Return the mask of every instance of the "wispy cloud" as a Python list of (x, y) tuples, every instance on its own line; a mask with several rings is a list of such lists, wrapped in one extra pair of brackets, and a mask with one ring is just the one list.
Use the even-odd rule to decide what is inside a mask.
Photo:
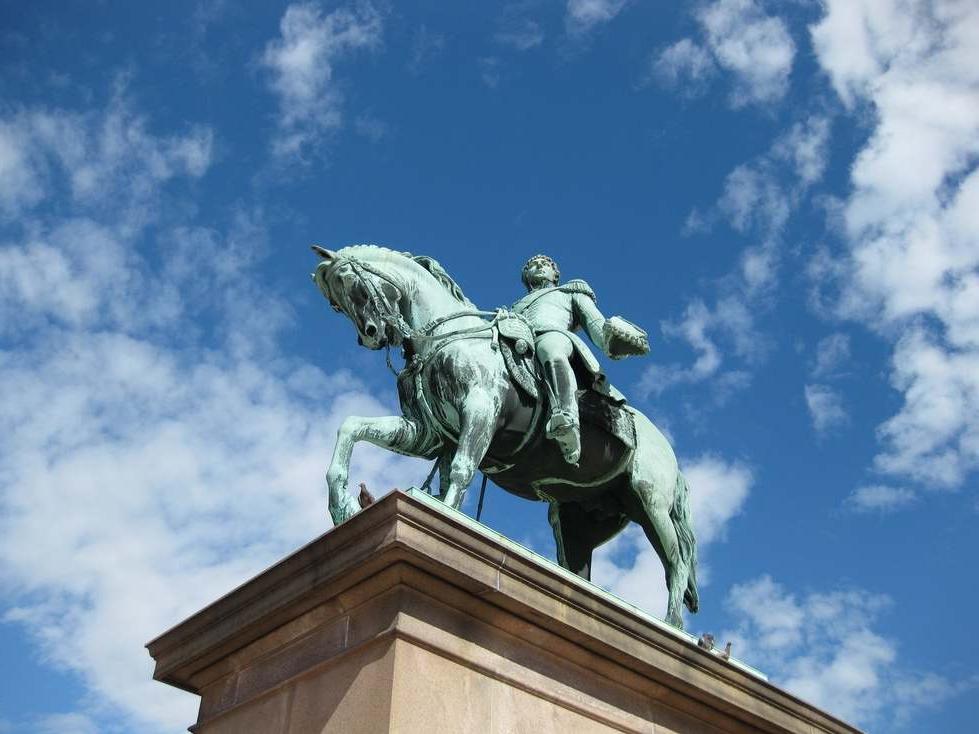
[(425, 67), (442, 54), (446, 46), (446, 39), (443, 34), (433, 31), (426, 24), (421, 24), (413, 33), (410, 52), (410, 56), (407, 67), (412, 74), (420, 74)]
[(876, 513), (883, 513), (895, 511), (906, 507), (914, 503), (918, 497), (915, 492), (907, 488), (900, 488), (883, 485), (865, 485), (858, 488), (847, 497), (846, 505), (857, 512)]
[(824, 434), (834, 428), (846, 425), (849, 421), (849, 416), (845, 408), (841, 394), (835, 389), (826, 385), (816, 384), (807, 384), (804, 389), (804, 395), (807, 407), (815, 429), (819, 434)]
[(0, 215), (12, 221), (55, 196), (66, 197), (78, 211), (88, 214), (108, 211), (116, 215), (124, 212), (128, 218), (120, 224), (128, 228), (139, 228), (153, 217), (161, 185), (175, 178), (198, 178), (210, 167), (212, 156), (212, 131), (204, 126), (193, 126), (176, 134), (157, 135), (127, 101), (124, 83), (120, 81), (104, 112), (79, 112), (39, 108), (22, 109), (0, 120)]
[(99, 734), (99, 729), (96, 723), (87, 716), (76, 713), (52, 714), (33, 722), (34, 730), (38, 734)]
[(858, 320), (895, 341), (891, 382), (905, 398), (900, 410), (879, 428), (881, 445), (875, 468), (931, 486), (958, 487), (979, 465), (979, 289), (979, 168), (979, 51), (974, 41), (979, 22), (979, 7), (972, 3), (889, 0), (882, 2), (828, 0), (824, 17), (810, 29), (817, 58), (846, 107), (865, 115), (872, 129), (851, 170), (852, 192), (842, 205), (842, 252), (824, 252), (812, 267), (819, 302), (831, 305), (835, 316)]
[[(777, 282), (782, 236), (789, 218), (803, 197), (822, 175), (825, 167), (830, 126), (829, 120), (822, 116), (811, 116), (794, 124), (773, 143), (768, 151), (749, 162), (738, 166), (726, 177), (720, 199), (705, 213), (695, 212), (698, 231), (705, 232), (724, 220), (737, 232), (754, 238), (754, 242), (743, 250), (736, 271), (721, 279), (717, 285), (720, 292), (713, 306), (700, 299), (694, 299), (686, 306), (683, 318), (662, 323), (664, 337), (684, 339), (698, 355), (692, 364), (651, 365), (644, 372), (638, 388), (643, 395), (657, 395), (672, 387), (701, 383), (710, 379), (722, 395), (750, 383), (750, 369), (764, 359), (769, 345), (756, 326), (756, 314), (767, 307), (768, 295)], [(736, 358), (734, 365), (728, 365), (730, 354)]]
[[(23, 626), (41, 650), (46, 663), (77, 675), (91, 696), (79, 709), (36, 722), (35, 730), (94, 732), (106, 716), (131, 731), (175, 731), (194, 720), (194, 698), (153, 682), (143, 643), (329, 526), (322, 478), (339, 421), (348, 414), (388, 412), (349, 374), (327, 375), (310, 364), (283, 356), (275, 344), (285, 319), (253, 273), (263, 229), (255, 214), (208, 212), (220, 232), (193, 221), (192, 182), (206, 173), (211, 135), (201, 128), (173, 135), (157, 133), (121, 96), (101, 111), (22, 110), (0, 121), (0, 130), (15, 130), (24, 158), (2, 184), (8, 195), (7, 241), (0, 245), (0, 324), (5, 338), (0, 358), (0, 572), (5, 622)], [(389, 454), (360, 453), (353, 474), (383, 492), (382, 476), (412, 474), (411, 465)], [(183, 206), (154, 207), (164, 199)]]
[(628, 5), (629, 0), (568, 0), (566, 8), (566, 25), (569, 32), (573, 34), (581, 34), (589, 32), (598, 26), (610, 22)]
[(688, 38), (684, 38), (666, 48), (650, 61), (650, 73), (645, 81), (656, 80), (665, 86), (679, 90), (685, 95), (693, 98), (706, 91), (707, 83), (717, 72), (717, 67), (711, 54), (703, 47)]
[(900, 663), (898, 644), (875, 630), (875, 622), (893, 605), (888, 597), (860, 589), (849, 589), (795, 595), (767, 575), (732, 588), (726, 602), (735, 627), (721, 636), (725, 640), (732, 640), (737, 654), (774, 677), (775, 681), (800, 697), (858, 725), (888, 731), (900, 726), (921, 709), (933, 708), (979, 684), (978, 678), (957, 681), (908, 669)]
[[(666, 365), (654, 364), (645, 369), (639, 383), (638, 390), (642, 396), (658, 395), (673, 387), (700, 383), (710, 378), (714, 381), (715, 388), (722, 391), (744, 387), (750, 376), (742, 370), (732, 369), (723, 371), (724, 357), (721, 345), (742, 359), (751, 362), (761, 358), (766, 348), (765, 342), (755, 331), (754, 322), (742, 299), (734, 297), (720, 299), (711, 309), (701, 300), (693, 300), (687, 307), (682, 317), (675, 321), (664, 321), (660, 326), (665, 337), (682, 339), (698, 354), (693, 364), (688, 366), (680, 363)], [(723, 394), (717, 396), (723, 400)]]
[(541, 23), (527, 15), (527, 9), (521, 4), (512, 4), (504, 7), (498, 22), (498, 29), (494, 35), (494, 40), (503, 45), (510, 46), (520, 51), (526, 51), (539, 46), (544, 42), (545, 34)]
[(731, 105), (736, 108), (751, 105), (768, 105), (781, 99), (787, 92), (796, 49), (785, 22), (780, 18), (768, 15), (756, 0), (716, 0), (700, 7), (694, 13), (700, 27), (702, 40), (682, 39), (659, 52), (650, 63), (654, 77), (667, 86), (681, 90), (685, 94), (694, 96), (706, 90), (706, 81), (719, 70), (726, 72), (733, 85), (729, 98)]
[[(712, 544), (724, 540), (728, 523), (742, 511), (754, 480), (752, 469), (740, 462), (730, 462), (710, 453), (694, 459), (681, 461), (681, 467), (690, 488), (691, 508), (701, 560), (700, 581), (705, 583), (709, 577), (704, 551)], [(661, 615), (666, 611), (667, 595), (662, 564), (638, 525), (630, 525), (626, 530), (595, 553), (592, 579), (621, 598), (651, 613)]]
[(280, 157), (300, 157), (318, 144), (327, 132), (341, 126), (343, 95), (334, 74), (334, 66), (353, 51), (375, 48), (380, 44), (382, 35), (382, 16), (369, 4), (360, 4), (354, 9), (340, 8), (326, 14), (317, 3), (298, 3), (289, 6), (281, 19), (280, 36), (267, 44), (261, 59), (262, 64), (271, 71), (270, 86), (279, 99), (278, 131), (272, 143), (273, 152)]
[(815, 359), (812, 369), (812, 376), (818, 378), (830, 377), (836, 375), (840, 368), (849, 361), (851, 353), (850, 339), (847, 335), (840, 333), (834, 333), (820, 340), (817, 345)]

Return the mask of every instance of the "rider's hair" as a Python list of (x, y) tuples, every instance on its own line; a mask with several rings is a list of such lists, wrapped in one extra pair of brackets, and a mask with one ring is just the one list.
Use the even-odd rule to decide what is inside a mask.
[(537, 254), (529, 259), (522, 269), (521, 279), (528, 291), (531, 287), (528, 278), (528, 272), (531, 265), (537, 261), (543, 261), (550, 265), (554, 270), (555, 274), (555, 283), (560, 282), (560, 271), (556, 262), (548, 256), (543, 254)]

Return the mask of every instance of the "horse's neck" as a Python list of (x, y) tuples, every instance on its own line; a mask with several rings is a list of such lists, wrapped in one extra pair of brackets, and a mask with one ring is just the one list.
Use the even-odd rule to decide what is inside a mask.
[(431, 278), (425, 279), (420, 278), (418, 282), (405, 290), (402, 308), (404, 317), (413, 329), (421, 329), (437, 320), (466, 309), (466, 307), (454, 298)]
[[(402, 314), (406, 321), (413, 329), (420, 330), (431, 325), (441, 319), (462, 313), (477, 310), (473, 305), (460, 302), (440, 283), (422, 267), (412, 263), (412, 267), (402, 269), (400, 275), (403, 296), (401, 306)], [(477, 325), (482, 321), (477, 317), (464, 317), (452, 319), (436, 326), (433, 330), (433, 334), (452, 332)]]

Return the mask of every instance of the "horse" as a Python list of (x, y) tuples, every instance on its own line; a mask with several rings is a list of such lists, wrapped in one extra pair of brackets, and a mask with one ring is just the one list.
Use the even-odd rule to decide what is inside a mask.
[[(321, 259), (312, 278), (335, 310), (345, 314), (354, 324), (359, 344), (371, 350), (402, 347), (407, 364), (397, 378), (403, 416), (349, 417), (342, 421), (327, 475), (329, 509), (335, 524), (340, 524), (361, 509), (347, 490), (349, 464), (355, 443), (364, 441), (404, 455), (437, 460), (441, 501), (458, 511), (477, 469), (491, 476), (499, 487), (524, 498), (547, 501), (559, 565), (589, 581), (593, 550), (616, 535), (631, 521), (639, 523), (662, 562), (669, 591), (666, 622), (682, 630), (681, 602), (692, 612), (697, 612), (696, 552), (687, 485), (669, 441), (642, 412), (626, 404), (617, 409), (591, 390), (579, 391), (582, 420), (582, 454), (578, 466), (565, 463), (552, 441), (542, 438), (542, 399), (513, 378), (500, 337), (506, 311), (479, 311), (437, 261), (373, 245), (351, 245), (334, 252), (316, 245), (312, 247)], [(609, 425), (630, 423), (629, 434), (619, 430), (620, 441), (610, 435)]]

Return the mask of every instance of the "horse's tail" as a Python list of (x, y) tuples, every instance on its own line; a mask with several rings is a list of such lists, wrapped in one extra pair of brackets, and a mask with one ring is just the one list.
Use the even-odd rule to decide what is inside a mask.
[(687, 569), (687, 584), (684, 593), (684, 603), (691, 612), (697, 612), (699, 605), (699, 598), (696, 577), (697, 553), (696, 543), (690, 511), (688, 486), (683, 474), (678, 471), (674, 501), (670, 511), (670, 516), (676, 532), (679, 544), (680, 560)]

